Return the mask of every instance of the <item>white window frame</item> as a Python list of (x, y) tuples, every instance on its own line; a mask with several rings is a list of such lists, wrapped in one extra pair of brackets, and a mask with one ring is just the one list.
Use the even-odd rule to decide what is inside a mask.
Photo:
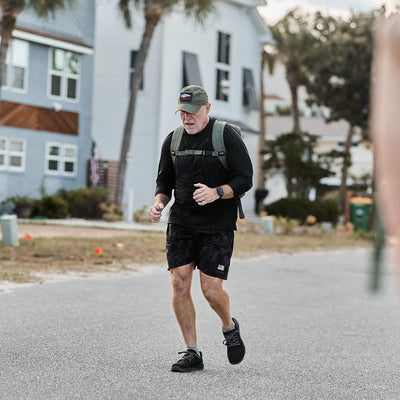
[[(217, 46), (215, 77), (215, 97), (216, 101), (227, 104), (231, 101), (232, 91), (231, 85), (232, 83), (231, 58), (232, 58), (232, 41), (233, 35), (230, 33), (219, 31), (217, 31)], [(229, 78), (227, 80), (221, 79), (218, 83), (218, 75), (222, 73), (227, 74)], [(225, 80), (225, 88), (221, 88), (221, 83)], [(220, 54), (222, 59), (220, 61)], [(227, 47), (227, 53), (226, 50), (226, 45)]]
[(247, 110), (259, 111), (259, 106), (257, 96), (257, 94), (254, 82), (254, 78), (253, 69), (244, 67), (242, 69), (242, 106)]
[(0, 164), (0, 171), (7, 170), (8, 162), (8, 156), (7, 151), (8, 145), (8, 141), (6, 137), (0, 137), (0, 140), (5, 142), (5, 148), (4, 150), (0, 148), (0, 155), (3, 155), (4, 157), (4, 165)]
[[(59, 48), (53, 47), (49, 47), (48, 66), (48, 97), (52, 99), (64, 100), (69, 102), (78, 103), (80, 100), (80, 88), (81, 66), (81, 54), (73, 52)], [(53, 70), (53, 50), (58, 50), (63, 52), (63, 67), (62, 71)], [(78, 58), (78, 71), (77, 75), (68, 72), (68, 62), (70, 54), (75, 54)], [(61, 80), (61, 91), (60, 95), (55, 95), (51, 93), (52, 87), (52, 75), (60, 76)], [(72, 78), (77, 81), (76, 90), (76, 98), (71, 98), (67, 97), (68, 85), (68, 78)]]
[[(0, 154), (4, 155), (4, 165), (0, 165), (0, 171), (23, 172), (25, 171), (26, 155), (26, 140), (21, 138), (3, 137), (0, 137), (0, 139), (5, 141), (5, 150), (0, 150)], [(10, 142), (18, 142), (22, 143), (22, 151), (14, 151), (10, 150)], [(13, 156), (21, 157), (21, 166), (10, 166), (10, 158)]]
[[(131, 87), (133, 76), (135, 69), (136, 58), (139, 51), (140, 50), (130, 50), (129, 57), (130, 55), (129, 63), (130, 61), (129, 68), (129, 80), (128, 78), (129, 92), (131, 89)], [(139, 87), (139, 90), (142, 91), (144, 90), (144, 69), (142, 75), (142, 80)], [(135, 60), (134, 61), (132, 60), (133, 56)], [(135, 54), (134, 56), (132, 55)]]
[(202, 86), (202, 84), (199, 65), (198, 58), (197, 54), (184, 51), (182, 51), (182, 87), (189, 85), (197, 85)]
[[(65, 176), (76, 176), (77, 172), (78, 152), (78, 146), (75, 145), (65, 144), (62, 149), (62, 154), (63, 170), (62, 175)], [(71, 172), (65, 170), (65, 163), (68, 162), (72, 162), (73, 164), (73, 171)], [(75, 156), (74, 158), (66, 156), (66, 151), (67, 149), (71, 149), (75, 151)]]
[[(58, 175), (68, 177), (75, 177), (77, 174), (78, 152), (78, 145), (65, 144), (53, 142), (47, 142), (46, 145), (45, 168), (45, 174), (50, 175)], [(54, 160), (58, 162), (58, 170), (53, 170), (49, 169), (48, 165), (50, 160)], [(65, 162), (72, 162), (74, 167), (72, 172), (65, 171)], [(49, 152), (51, 147), (59, 147), (59, 155), (50, 155)], [(75, 158), (65, 156), (66, 152), (69, 148), (75, 151)]]
[[(219, 68), (217, 66), (216, 73), (216, 86), (215, 99), (222, 102), (227, 103), (229, 102), (231, 95), (231, 81), (232, 83), (231, 73), (229, 69), (225, 69)], [(221, 72), (221, 74), (223, 73), (228, 75), (228, 79), (224, 79), (218, 80), (218, 76)], [(224, 82), (225, 80), (225, 88), (226, 89), (221, 88), (223, 80)], [(220, 87), (218, 90), (218, 86)]]
[[(27, 93), (28, 83), (29, 58), (29, 42), (22, 40), (12, 38), (10, 42), (7, 53), (6, 62), (7, 82), (2, 82), (2, 89), (14, 92), (21, 93)], [(23, 43), (26, 47), (26, 65), (19, 64), (13, 62), (14, 54), (14, 44), (17, 42)], [(12, 86), (14, 75), (14, 71), (13, 67), (17, 67), (24, 68), (24, 88), (17, 88)]]
[(218, 31), (217, 44), (217, 61), (218, 63), (223, 65), (228, 66), (231, 64), (231, 49), (232, 35), (233, 34), (220, 31)]

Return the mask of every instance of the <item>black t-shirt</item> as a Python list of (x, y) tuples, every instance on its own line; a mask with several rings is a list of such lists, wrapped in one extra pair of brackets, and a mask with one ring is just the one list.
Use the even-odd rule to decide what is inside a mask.
[[(223, 133), (226, 152), (228, 170), (225, 169), (218, 157), (203, 155), (185, 155), (176, 157), (174, 166), (170, 152), (173, 131), (167, 136), (162, 146), (157, 179), (156, 194), (164, 194), (171, 198), (173, 189), (175, 201), (171, 208), (168, 222), (182, 225), (198, 231), (231, 230), (236, 229), (237, 209), (237, 199), (220, 199), (203, 206), (198, 205), (193, 199), (193, 192), (197, 189), (194, 184), (201, 183), (213, 188), (227, 184), (231, 186), (236, 198), (251, 188), (253, 171), (251, 161), (244, 143), (239, 135), (227, 124)], [(211, 118), (204, 130), (196, 134), (189, 134), (184, 130), (179, 150), (213, 150), (212, 141), (212, 130), (215, 119)]]

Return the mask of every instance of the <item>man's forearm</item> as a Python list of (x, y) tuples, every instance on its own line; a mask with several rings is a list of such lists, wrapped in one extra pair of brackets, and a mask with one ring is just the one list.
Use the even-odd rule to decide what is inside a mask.
[(155, 196), (155, 204), (157, 204), (161, 203), (165, 206), (169, 203), (170, 199), (170, 197), (164, 194), (160, 193)]

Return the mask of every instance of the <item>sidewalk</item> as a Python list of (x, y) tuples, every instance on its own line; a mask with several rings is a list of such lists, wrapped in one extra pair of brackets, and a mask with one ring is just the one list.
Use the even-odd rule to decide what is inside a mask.
[(89, 220), (77, 218), (70, 218), (68, 219), (46, 219), (42, 220), (28, 219), (18, 219), (18, 223), (24, 224), (53, 225), (59, 225), (73, 227), (101, 228), (105, 229), (128, 230), (162, 231), (165, 231), (167, 225), (167, 221), (162, 221), (158, 223), (142, 223), (119, 221), (109, 222), (101, 220)]
[[(17, 235), (20, 240), (28, 235), (34, 237), (62, 237), (66, 236), (71, 237), (107, 237), (131, 235), (135, 232), (165, 232), (167, 223), (163, 221), (155, 224), (151, 223), (139, 223), (119, 221), (110, 222), (99, 220), (89, 220), (74, 218), (69, 219), (45, 219), (41, 220), (29, 219), (17, 219)], [(2, 229), (0, 229), (0, 243), (2, 240)]]

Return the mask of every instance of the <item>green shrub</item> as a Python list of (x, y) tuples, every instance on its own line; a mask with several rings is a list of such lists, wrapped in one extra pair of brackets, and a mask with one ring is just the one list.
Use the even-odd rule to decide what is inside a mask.
[(330, 222), (334, 225), (337, 224), (339, 212), (337, 202), (333, 200), (319, 200), (311, 201), (307, 199), (297, 198), (283, 198), (265, 206), (265, 210), (268, 214), (293, 219), (300, 220), (303, 225), (309, 215), (315, 216), (317, 222)]
[(34, 199), (30, 197), (26, 196), (16, 196), (10, 197), (4, 200), (0, 205), (0, 215), (2, 210), (8, 213), (12, 212), (17, 215), (18, 218), (30, 218), (32, 211), (34, 203)]
[(105, 190), (101, 188), (82, 188), (68, 191), (62, 189), (56, 193), (67, 202), (70, 216), (76, 218), (98, 219), (102, 218), (104, 211), (101, 206), (101, 204), (106, 202), (107, 198)]
[(46, 217), (52, 219), (59, 219), (66, 218), (69, 212), (68, 207), (68, 203), (62, 197), (57, 195), (51, 196), (45, 196), (41, 199), (34, 200), (34, 207), (32, 213), (33, 217), (37, 216)]

